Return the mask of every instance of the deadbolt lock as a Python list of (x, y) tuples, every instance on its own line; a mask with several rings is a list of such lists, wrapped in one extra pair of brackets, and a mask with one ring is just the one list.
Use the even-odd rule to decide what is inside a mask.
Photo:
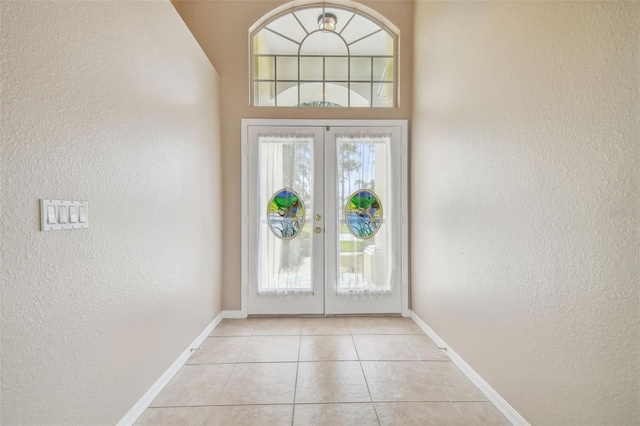
[(323, 218), (322, 217), (320, 214), (316, 214), (315, 216), (315, 220), (318, 221), (319, 221)]

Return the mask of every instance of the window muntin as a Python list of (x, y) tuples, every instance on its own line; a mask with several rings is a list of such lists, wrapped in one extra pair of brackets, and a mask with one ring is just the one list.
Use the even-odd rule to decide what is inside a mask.
[[(397, 36), (378, 21), (360, 12), (338, 6), (323, 5), (293, 9), (270, 20), (252, 33), (251, 101), (253, 106), (297, 106), (396, 107), (397, 81)], [(318, 27), (318, 17), (329, 12), (337, 17), (336, 31), (321, 31)]]

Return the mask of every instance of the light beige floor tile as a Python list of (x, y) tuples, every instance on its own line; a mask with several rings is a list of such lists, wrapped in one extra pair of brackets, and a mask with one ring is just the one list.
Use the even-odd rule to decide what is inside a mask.
[(468, 424), (485, 425), (509, 425), (511, 424), (491, 402), (455, 402), (454, 405), (466, 420)]
[(302, 318), (261, 318), (257, 320), (256, 325), (252, 333), (254, 335), (300, 335), (302, 326)]
[(305, 362), (299, 363), (295, 403), (356, 402), (367, 402), (371, 401), (363, 373), (358, 361), (338, 361), (336, 362)]
[(418, 360), (417, 356), (411, 347), (406, 341), (402, 335), (354, 335), (353, 337), (356, 347), (359, 359), (364, 360)]
[(342, 404), (298, 404), (295, 406), (293, 426), (371, 426), (378, 425), (378, 422), (375, 410), (372, 404), (364, 403), (346, 403)]
[(212, 409), (212, 406), (201, 406), (199, 407), (178, 407), (156, 408), (150, 408), (146, 409), (136, 422), (134, 426), (161, 426), (168, 425), (203, 426)]
[(297, 363), (265, 363), (243, 364), (236, 364), (218, 400), (217, 405), (268, 404), (292, 404), (294, 399)]
[(381, 426), (408, 426), (413, 425), (417, 426), (436, 425), (461, 425), (466, 424), (451, 402), (397, 402), (395, 403), (376, 403), (375, 405)]
[(302, 325), (302, 335), (347, 335), (351, 333), (348, 323), (346, 318), (336, 318), (332, 317), (330, 318), (303, 318)]
[(300, 344), (300, 336), (253, 336), (248, 338), (246, 345), (242, 353), (239, 358), (238, 362), (294, 362), (298, 360), (298, 356)]
[(374, 401), (450, 401), (420, 361), (361, 361), (370, 392)]
[(236, 363), (247, 341), (247, 337), (209, 337), (204, 341), (199, 350), (195, 351), (186, 364), (203, 364), (226, 363)]
[(293, 411), (293, 405), (243, 405), (239, 406), (215, 406), (205, 426), (257, 426), (261, 425), (270, 426), (291, 426)]
[(213, 405), (218, 397), (226, 380), (229, 376), (233, 368), (233, 364), (213, 364), (209, 365), (184, 365), (150, 405), (151, 407), (168, 406), (186, 406)]
[(338, 335), (336, 336), (302, 336), (300, 351), (300, 361), (321, 361), (344, 360), (358, 360), (358, 358), (351, 335)]
[(456, 365), (451, 362), (429, 362), (425, 361), (424, 364), (435, 378), (449, 398), (453, 401), (487, 401), (486, 397), (479, 390), (460, 370)]
[(424, 334), (420, 328), (409, 318), (395, 317), (350, 317), (347, 319), (352, 334)]
[(437, 348), (437, 346), (430, 338), (425, 335), (405, 335), (405, 339), (413, 349), (421, 360), (429, 360), (448, 361), (450, 360), (443, 350)]
[(254, 319), (223, 319), (219, 325), (215, 328), (211, 334), (211, 336), (246, 336), (251, 335), (256, 324), (258, 320)]

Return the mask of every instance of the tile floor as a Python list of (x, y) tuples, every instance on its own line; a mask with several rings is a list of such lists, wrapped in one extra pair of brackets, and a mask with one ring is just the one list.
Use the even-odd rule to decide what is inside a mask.
[(241, 320), (223, 320), (137, 421), (135, 425), (205, 425), (209, 426), (344, 425), (509, 425), (508, 421), (414, 323), (411, 319), (396, 317), (332, 317), (328, 318), (253, 318)]

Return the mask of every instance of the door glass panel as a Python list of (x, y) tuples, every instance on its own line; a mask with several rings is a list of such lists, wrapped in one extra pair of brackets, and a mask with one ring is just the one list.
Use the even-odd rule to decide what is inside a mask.
[(260, 257), (258, 293), (278, 293), (313, 292), (312, 263), (313, 247), (310, 215), (313, 210), (313, 135), (282, 135), (258, 135), (260, 172), (259, 206), (260, 228)]
[(336, 136), (337, 150), (337, 187), (339, 212), (338, 235), (338, 265), (337, 294), (362, 292), (375, 293), (391, 292), (391, 258), (392, 226), (394, 206), (386, 200), (391, 199), (392, 179), (390, 163), (390, 153), (391, 135), (344, 134)]
[(348, 197), (345, 206), (345, 215), (347, 227), (353, 236), (359, 239), (369, 239), (373, 237), (379, 229), (382, 222), (382, 203), (377, 195), (370, 190), (366, 189), (358, 189)]
[(286, 241), (297, 237), (303, 228), (305, 220), (305, 210), (304, 203), (301, 196), (294, 191), (283, 188), (275, 193), (269, 202), (267, 209), (267, 222), (275, 236)]

